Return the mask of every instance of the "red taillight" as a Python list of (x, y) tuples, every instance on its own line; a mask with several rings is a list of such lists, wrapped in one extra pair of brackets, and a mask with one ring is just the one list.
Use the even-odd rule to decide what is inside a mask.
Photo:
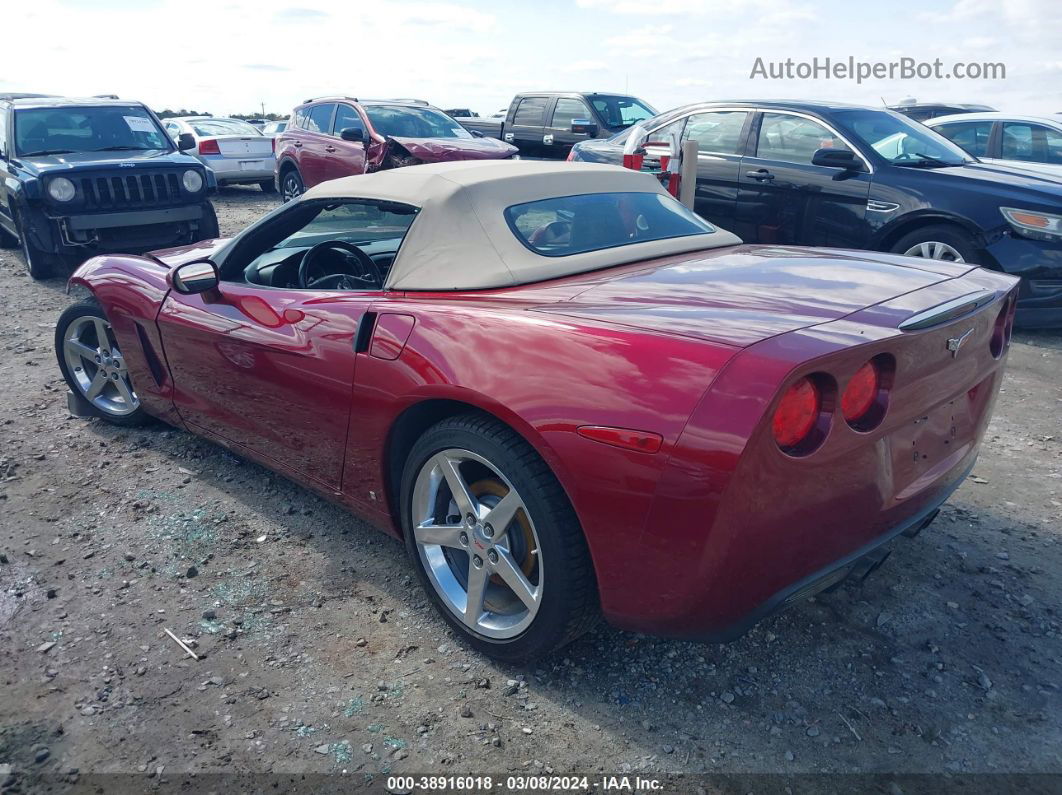
[(772, 427), (775, 440), (782, 449), (795, 447), (807, 437), (815, 426), (820, 413), (821, 395), (818, 387), (809, 378), (804, 377), (790, 386), (783, 396), (773, 417)]
[(218, 142), (214, 139), (204, 139), (199, 142), (198, 149), (198, 153), (204, 155), (214, 155), (221, 154)]
[(271, 145), (272, 151), (275, 155), (276, 147), (276, 139), (275, 137), (271, 139)]
[(990, 351), (994, 358), (1001, 358), (1009, 343), (1012, 335), (1016, 302), (1015, 298), (1010, 298), (1002, 306), (995, 321), (993, 332), (990, 342)]
[(854, 422), (863, 418), (874, 404), (878, 393), (880, 379), (878, 370), (874, 362), (868, 360), (856, 373), (849, 382), (842, 396), (841, 403), (842, 414), (848, 422)]

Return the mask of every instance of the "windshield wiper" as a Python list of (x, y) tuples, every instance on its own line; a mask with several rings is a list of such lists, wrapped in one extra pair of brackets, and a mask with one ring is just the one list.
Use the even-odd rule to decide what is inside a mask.
[(93, 150), (95, 152), (120, 151), (150, 151), (156, 148), (154, 147), (145, 147), (125, 145), (116, 145)]
[(949, 162), (938, 158), (926, 155), (922, 153), (914, 152), (911, 154), (920, 159), (911, 161), (894, 161), (894, 165), (902, 166), (939, 168), (940, 167), (950, 167), (962, 164)]
[(54, 149), (50, 150), (42, 150), (20, 153), (20, 157), (25, 157), (42, 156), (64, 154), (74, 153), (74, 150), (64, 149)]

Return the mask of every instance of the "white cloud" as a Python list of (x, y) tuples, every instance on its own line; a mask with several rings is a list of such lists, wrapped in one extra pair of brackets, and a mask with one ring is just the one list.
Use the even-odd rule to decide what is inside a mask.
[[(986, 102), (1004, 109), (1050, 113), (1062, 109), (1057, 93), (1062, 2), (1052, 0), (923, 0), (921, 7), (937, 9), (934, 17), (878, 8), (871, 18), (838, 0), (738, 0), (558, 0), (549, 4), (499, 3), (495, 0), (373, 0), (369, 5), (328, 0), (228, 0), (209, 6), (209, 32), (174, 21), (188, 20), (188, 0), (34, 0), (18, 9), (19, 26), (36, 34), (5, 38), (3, 88), (77, 95), (111, 93), (144, 100), (156, 108), (184, 106), (217, 113), (250, 112), (264, 102), (268, 111), (285, 112), (306, 97), (338, 92), (369, 96), (417, 96), (439, 104), (491, 112), (508, 103), (514, 92), (543, 87), (630, 91), (662, 109), (701, 99), (781, 96), (831, 99), (874, 104), (912, 94), (921, 98)], [(1007, 81), (768, 81), (748, 79), (754, 59), (776, 60), (850, 56), (870, 62), (901, 58), (1006, 62)], [(129, 46), (148, 40), (150, 50)]]

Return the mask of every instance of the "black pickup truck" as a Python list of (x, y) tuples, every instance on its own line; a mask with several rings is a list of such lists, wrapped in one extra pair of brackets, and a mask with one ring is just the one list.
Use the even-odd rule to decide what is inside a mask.
[(610, 93), (586, 92), (524, 92), (514, 96), (504, 120), (462, 117), (454, 118), (472, 133), (500, 139), (517, 147), (523, 155), (564, 160), (575, 143), (596, 138), (607, 138), (639, 122), (653, 117), (657, 113), (650, 105), (635, 97)]
[(57, 266), (72, 266), (95, 254), (110, 252), (136, 253), (181, 245), (219, 236), (217, 218), (209, 196), (216, 191), (215, 175), (183, 150), (196, 147), (190, 134), (175, 146), (153, 113), (142, 103), (105, 98), (74, 99), (36, 95), (0, 95), (0, 246), (20, 246), (30, 275), (38, 279), (50, 277)]

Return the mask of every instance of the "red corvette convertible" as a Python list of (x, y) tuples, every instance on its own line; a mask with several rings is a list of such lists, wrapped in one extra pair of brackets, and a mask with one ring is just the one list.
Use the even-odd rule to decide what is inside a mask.
[(855, 251), (745, 245), (677, 204), (651, 176), (607, 165), (481, 162), (419, 166), (326, 182), (233, 237), (142, 256), (103, 256), (88, 261), (71, 278), (92, 296), (62, 313), (56, 332), (57, 355), (76, 411), (127, 426), (154, 417), (198, 433), (328, 496), (404, 540), (419, 578), (444, 618), (480, 650), (499, 658), (522, 661), (549, 652), (585, 631), (600, 614), (622, 628), (696, 639), (731, 639), (768, 614), (881, 563), (885, 542), (921, 531), (972, 467), (998, 391), (1011, 333), (1016, 279), (964, 264)]

